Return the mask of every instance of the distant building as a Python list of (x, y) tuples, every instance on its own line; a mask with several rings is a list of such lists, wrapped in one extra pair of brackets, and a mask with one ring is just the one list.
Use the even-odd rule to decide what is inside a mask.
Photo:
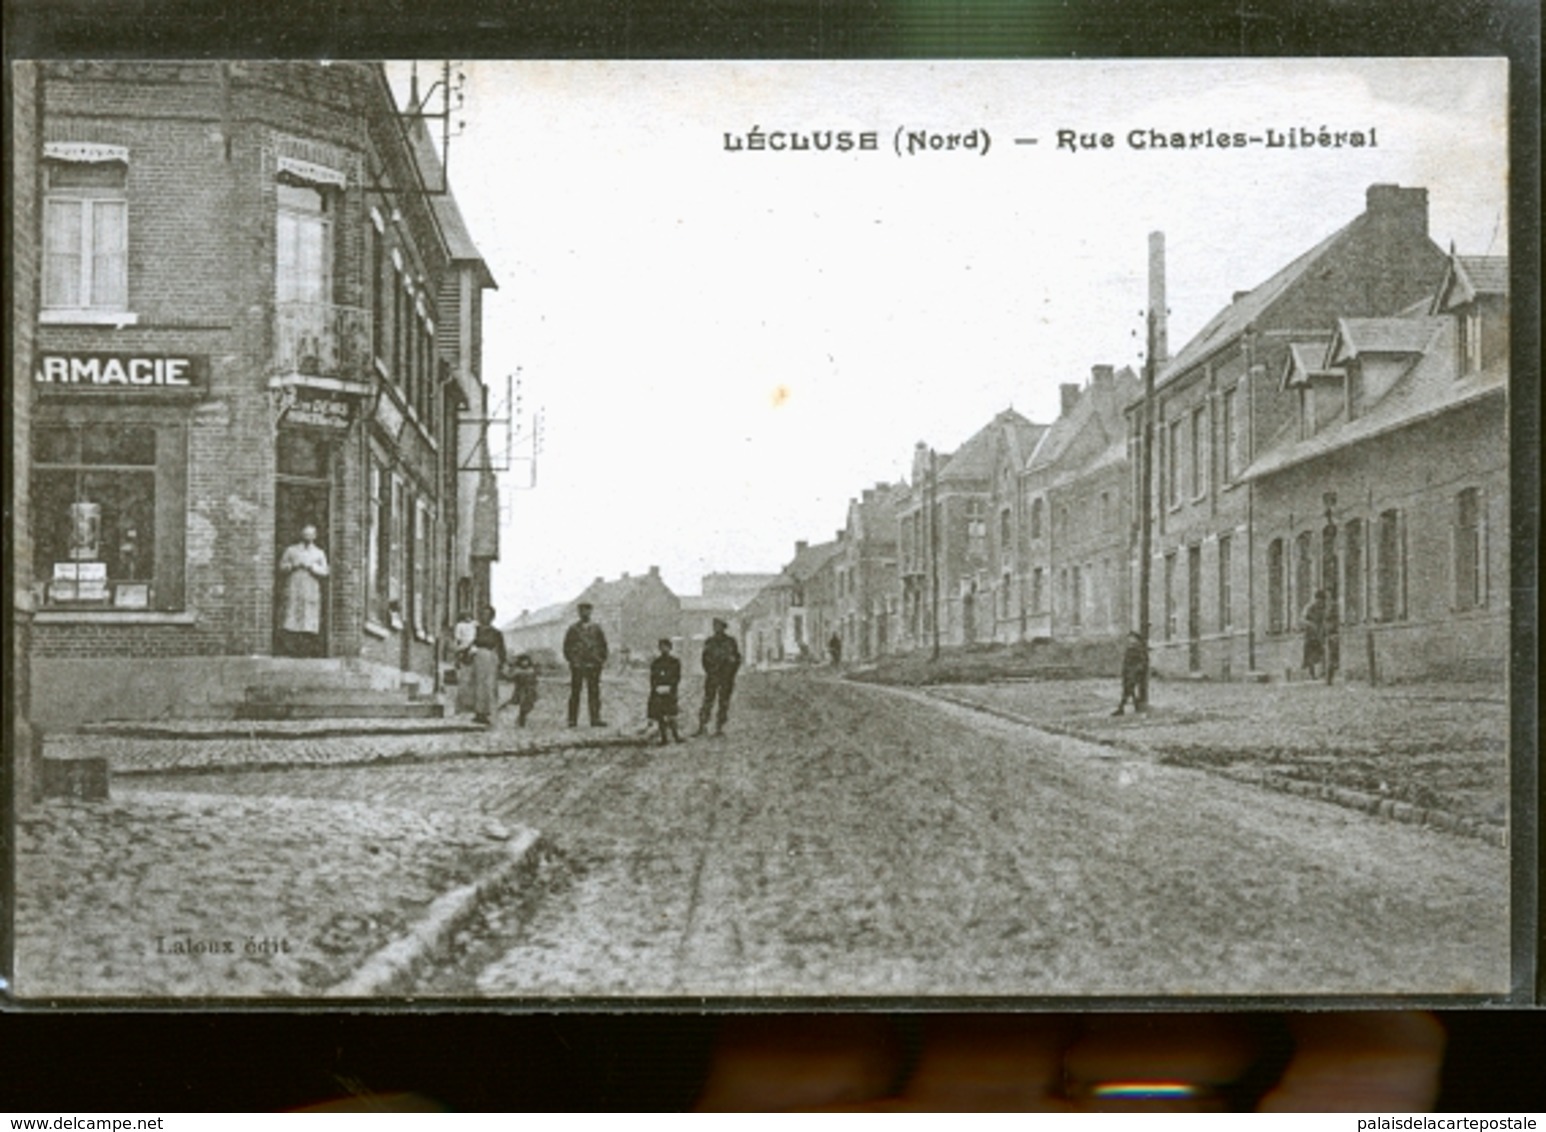
[(880, 482), (849, 502), (841, 549), (833, 564), (834, 573), (835, 627), (843, 642), (843, 658), (857, 662), (869, 662), (894, 650), (901, 600), (901, 584), (898, 569), (898, 527), (897, 504), (906, 494), (906, 485)]
[(612, 663), (621, 666), (631, 663), (646, 663), (655, 654), (659, 639), (679, 637), (681, 623), (681, 601), (664, 582), (657, 566), (651, 566), (645, 574), (633, 575), (626, 573), (613, 580), (597, 579), (576, 597), (573, 605), (588, 601), (593, 607), (592, 618), (607, 634)]
[(523, 610), (519, 615), (499, 626), (506, 640), (507, 650), (511, 656), (524, 652), (532, 655), (535, 660), (549, 663), (562, 660), (562, 648), (564, 636), (570, 624), (578, 618), (574, 602), (554, 603), (536, 610)]
[(1021, 509), (1027, 517), (1020, 594), (1026, 599), (1025, 629), (1017, 639), (1044, 637), (1062, 640), (1121, 636), (1130, 628), (1129, 571), (1132, 542), (1131, 478), (1127, 460), (1124, 409), (1141, 391), (1141, 384), (1131, 370), (1102, 365), (1093, 367), (1091, 379), (1083, 389), (1073, 383), (1062, 386), (1062, 414), (1040, 438), (1018, 481)]
[(813, 546), (803, 539), (796, 543), (794, 556), (771, 582), (767, 583), (741, 611), (743, 649), (749, 663), (762, 667), (821, 660), (824, 656), (834, 611), (827, 607), (826, 599), (830, 586), (830, 571), (824, 580), (817, 577), (841, 548), (837, 539)]

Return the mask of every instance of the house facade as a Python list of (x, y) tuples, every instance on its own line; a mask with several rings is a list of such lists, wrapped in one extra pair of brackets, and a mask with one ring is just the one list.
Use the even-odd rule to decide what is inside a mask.
[(1297, 343), (1285, 362), (1280, 383), (1296, 414), (1243, 473), (1255, 496), (1253, 574), (1260, 579), (1258, 667), (1292, 679), (1303, 665), (1304, 608), (1322, 591), (1338, 614), (1338, 666), (1347, 676), (1378, 681), (1422, 678), (1503, 679), (1508, 654), (1507, 265), (1503, 258), (1452, 256), (1432, 300), (1393, 318), (1339, 318), (1330, 337)]
[(898, 570), (898, 502), (906, 491), (903, 486), (881, 482), (850, 501), (839, 556), (833, 560), (834, 628), (843, 642), (843, 659), (854, 662), (870, 662), (894, 650), (897, 635), (896, 624), (901, 603), (901, 582)]
[[(469, 239), (454, 247), (445, 230), (450, 197), (428, 195), (440, 171), (426, 168), (379, 64), (184, 62), (43, 63), (41, 288), (34, 353), (30, 486), (34, 620), (31, 653), (41, 716), (50, 721), (219, 711), (249, 681), (277, 668), (350, 667), (392, 686), (406, 677), (434, 683), (439, 632), (450, 619), (463, 569), (452, 548), (476, 513), (456, 501), (463, 404), (479, 397), (477, 299), (443, 310), (446, 288), (481, 290), (493, 283)], [(321, 630), (301, 658), (280, 628), (280, 553), (311, 525), (331, 567), (322, 589)], [(447, 338), (464, 347), (448, 358)]]
[(678, 638), (682, 622), (682, 602), (662, 579), (658, 566), (652, 566), (642, 575), (622, 574), (619, 578), (608, 580), (598, 577), (575, 598), (573, 606), (588, 602), (593, 606), (592, 619), (606, 632), (610, 653), (610, 663), (620, 667), (635, 663), (647, 664), (656, 652), (660, 638)]
[[(1267, 627), (1256, 623), (1260, 609), (1254, 569), (1253, 481), (1242, 478), (1246, 468), (1295, 418), (1296, 400), (1279, 386), (1293, 346), (1332, 332), (1338, 319), (1389, 317), (1434, 294), (1447, 258), (1428, 236), (1427, 190), (1375, 184), (1368, 189), (1363, 213), (1253, 289), (1239, 293), (1158, 373), (1153, 405), (1154, 477), (1150, 571), (1150, 652), (1155, 668), (1163, 673), (1228, 679), (1261, 670), (1258, 648)], [(1127, 409), (1130, 489), (1135, 499), (1141, 467), (1144, 403), (1141, 398)], [(1137, 587), (1141, 564), (1133, 563), (1133, 586)]]

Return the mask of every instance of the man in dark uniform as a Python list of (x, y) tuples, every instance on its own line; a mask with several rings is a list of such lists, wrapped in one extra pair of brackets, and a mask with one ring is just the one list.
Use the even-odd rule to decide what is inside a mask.
[(571, 673), (571, 684), (568, 708), (568, 727), (577, 726), (582, 686), (586, 691), (590, 724), (594, 727), (606, 726), (601, 717), (600, 675), (608, 655), (608, 646), (603, 630), (591, 621), (592, 604), (580, 603), (577, 608), (578, 620), (568, 628), (564, 641), (563, 652)]
[(709, 719), (717, 701), (716, 734), (722, 734), (728, 716), (730, 699), (734, 689), (735, 678), (742, 661), (738, 644), (727, 632), (728, 625), (723, 619), (715, 618), (713, 622), (713, 633), (703, 646), (702, 663), (705, 674), (704, 690), (699, 725), (695, 734), (700, 736), (705, 733)]

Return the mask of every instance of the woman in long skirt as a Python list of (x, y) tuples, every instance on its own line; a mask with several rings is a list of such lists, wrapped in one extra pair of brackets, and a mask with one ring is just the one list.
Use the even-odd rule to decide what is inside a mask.
[(492, 625), (496, 610), (486, 607), (480, 620), (474, 641), (471, 671), (473, 698), (474, 721), (487, 726), (499, 705), (498, 678), (506, 658), (506, 648), (503, 635)]

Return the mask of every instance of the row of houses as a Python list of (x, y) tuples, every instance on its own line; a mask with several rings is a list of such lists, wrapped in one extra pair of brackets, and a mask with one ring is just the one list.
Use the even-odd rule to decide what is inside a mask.
[[(1141, 626), (1139, 561), (1144, 462), (1151, 459), (1148, 633), (1155, 667), (1163, 673), (1222, 679), (1281, 677), (1299, 668), (1304, 608), (1323, 589), (1340, 613), (1342, 671), (1358, 678), (1499, 677), (1507, 657), (1508, 484), (1506, 394), (1509, 373), (1507, 259), (1446, 253), (1429, 237), (1426, 189), (1376, 184), (1367, 190), (1363, 213), (1220, 310), (1172, 358), (1161, 321), (1155, 337), (1153, 398), (1133, 369), (1097, 364), (1084, 382), (1062, 384), (1059, 417), (1043, 425), (1007, 408), (950, 453), (918, 442), (907, 482), (875, 484), (850, 501), (845, 523), (827, 543), (800, 542), (778, 576), (741, 610), (736, 622), (752, 664), (773, 665), (829, 658), (835, 642), (843, 659), (862, 663), (923, 648), (1112, 639)], [(1162, 248), (1155, 309), (1164, 310)]]
[[(15, 79), (11, 425), (13, 617), (26, 713), (47, 727), (93, 719), (219, 713), (255, 682), (285, 678), (306, 685), (346, 676), (386, 687), (436, 681), (441, 635), (457, 609), (487, 603), (491, 565), (499, 557), (497, 492), (485, 437), (490, 414), (482, 360), (483, 296), (496, 285), (447, 182), (435, 110), (414, 93), (401, 101), (379, 63), (54, 61), (17, 65)], [(282, 625), (281, 553), (309, 525), (328, 560), (319, 629), (300, 656)]]

